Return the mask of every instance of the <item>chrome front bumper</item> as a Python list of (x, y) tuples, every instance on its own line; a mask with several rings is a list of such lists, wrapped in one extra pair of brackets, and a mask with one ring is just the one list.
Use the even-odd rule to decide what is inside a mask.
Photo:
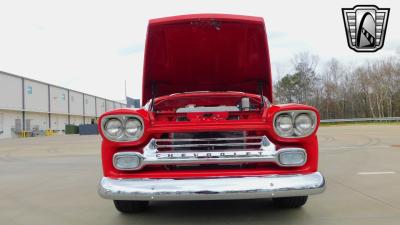
[(227, 177), (215, 178), (193, 179), (114, 179), (103, 177), (100, 182), (98, 191), (100, 196), (107, 199), (120, 200), (165, 201), (200, 200), (246, 199), (267, 198), (299, 196), (303, 196), (321, 193), (325, 188), (325, 180), (321, 173), (317, 172), (311, 174), (279, 175), (258, 176), (250, 177)]

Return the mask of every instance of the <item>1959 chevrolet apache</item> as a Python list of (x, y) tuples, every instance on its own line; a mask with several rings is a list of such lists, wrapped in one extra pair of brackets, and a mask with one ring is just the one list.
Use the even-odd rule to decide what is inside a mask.
[(115, 206), (121, 213), (133, 213), (145, 209), (150, 201), (191, 200), (215, 200), (271, 198), (276, 205), (289, 208), (300, 207), (306, 203), (308, 195), (322, 193), (325, 188), (325, 179), (318, 171), (318, 145), (316, 133), (320, 119), (318, 111), (313, 107), (297, 104), (273, 105), (270, 59), (264, 22), (262, 18), (246, 16), (211, 14), (197, 14), (156, 19), (150, 20), (147, 33), (142, 89), (142, 100), (144, 107), (137, 109), (119, 109), (105, 113), (100, 117), (99, 128), (102, 138), (102, 160), (104, 176), (99, 183), (99, 194), (104, 198), (114, 200)]

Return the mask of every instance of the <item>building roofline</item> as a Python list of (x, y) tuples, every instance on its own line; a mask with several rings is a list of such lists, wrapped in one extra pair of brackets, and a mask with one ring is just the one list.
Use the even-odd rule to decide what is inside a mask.
[(18, 78), (32, 81), (43, 84), (59, 88), (69, 91), (70, 91), (83, 94), (84, 95), (91, 96), (96, 98), (114, 102), (126, 105), (127, 104), (119, 101), (109, 99), (91, 94), (90, 94), (80, 91), (75, 90), (57, 85), (56, 85), (38, 80), (20, 75), (18, 75), (7, 72), (0, 70), (0, 74), (1, 73)]

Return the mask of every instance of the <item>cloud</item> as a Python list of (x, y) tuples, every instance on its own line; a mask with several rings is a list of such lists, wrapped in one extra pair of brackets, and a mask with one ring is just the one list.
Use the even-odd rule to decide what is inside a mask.
[(286, 32), (274, 31), (270, 31), (272, 32), (267, 32), (268, 36), (268, 38), (269, 40), (274, 39), (278, 39), (287, 37), (288, 34)]
[(118, 50), (118, 54), (122, 56), (128, 55), (136, 53), (143, 53), (144, 51), (144, 44), (133, 44), (135, 45), (126, 46), (128, 47), (121, 48)]

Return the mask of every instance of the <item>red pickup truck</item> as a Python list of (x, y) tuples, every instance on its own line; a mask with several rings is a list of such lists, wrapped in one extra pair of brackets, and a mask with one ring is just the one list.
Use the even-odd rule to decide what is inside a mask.
[(146, 41), (142, 89), (143, 108), (138, 109), (119, 109), (105, 113), (100, 117), (99, 128), (102, 138), (102, 152), (103, 176), (99, 185), (99, 194), (104, 198), (113, 200), (117, 210), (123, 213), (133, 213), (145, 209), (150, 201), (213, 200), (271, 198), (276, 205), (288, 208), (298, 208), (306, 203), (308, 195), (322, 193), (325, 188), (325, 179), (318, 170), (318, 144), (316, 134), (320, 119), (318, 111), (313, 107), (297, 104), (273, 105), (270, 59), (264, 20), (259, 17), (217, 14), (198, 14), (154, 19), (149, 22)]

